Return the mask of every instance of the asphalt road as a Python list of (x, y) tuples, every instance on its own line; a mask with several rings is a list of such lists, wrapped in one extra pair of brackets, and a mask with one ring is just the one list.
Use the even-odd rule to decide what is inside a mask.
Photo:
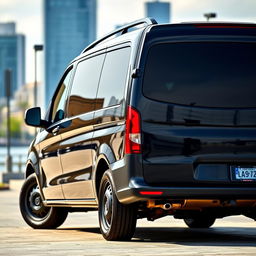
[(86, 213), (71, 213), (64, 224), (59, 228), (55, 230), (34, 230), (28, 226), (22, 219), (18, 207), (18, 189), (9, 191), (0, 191), (0, 255), (31, 255), (35, 256), (46, 255), (108, 255), (112, 256), (117, 255), (194, 255), (256, 255), (256, 223), (252, 220), (241, 216), (225, 218), (217, 221), (213, 228), (206, 230), (203, 229), (193, 230), (186, 227), (182, 220), (176, 220), (171, 217), (166, 217), (153, 222), (149, 222), (145, 220), (139, 220), (137, 226), (136, 232), (131, 242), (106, 242), (100, 234), (96, 212)]

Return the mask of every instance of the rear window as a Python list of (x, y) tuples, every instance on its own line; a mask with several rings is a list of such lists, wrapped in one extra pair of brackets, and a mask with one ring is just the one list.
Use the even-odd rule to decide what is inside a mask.
[(108, 52), (105, 61), (103, 69), (101, 76), (100, 83), (97, 96), (98, 100), (102, 101), (102, 108), (103, 108), (119, 104), (122, 102), (124, 95), (124, 89), (126, 84), (126, 80), (129, 63), (130, 53), (130, 46), (125, 48), (119, 49), (114, 51)]
[(170, 103), (194, 106), (238, 108), (252, 107), (256, 107), (256, 43), (218, 42), (191, 42), (189, 43), (169, 43), (157, 44), (150, 48), (147, 59), (143, 84), (143, 94), (149, 98)]

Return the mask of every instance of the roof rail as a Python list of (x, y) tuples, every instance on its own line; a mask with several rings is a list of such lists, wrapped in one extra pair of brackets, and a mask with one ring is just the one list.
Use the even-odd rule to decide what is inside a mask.
[(135, 27), (142, 24), (146, 24), (146, 26), (156, 24), (158, 24), (156, 20), (152, 18), (143, 18), (145, 19), (140, 19), (133, 22), (127, 24), (115, 30), (104, 36), (98, 40), (92, 43), (83, 50), (82, 53), (83, 53), (93, 48), (100, 43), (104, 41), (110, 37), (116, 34), (121, 33), (121, 35), (127, 33), (129, 28)]

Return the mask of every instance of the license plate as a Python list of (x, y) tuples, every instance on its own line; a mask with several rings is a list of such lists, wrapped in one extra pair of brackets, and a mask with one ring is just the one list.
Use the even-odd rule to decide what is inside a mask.
[(256, 166), (252, 167), (244, 167), (236, 166), (231, 168), (232, 172), (232, 176), (231, 174), (232, 180), (241, 181), (256, 181)]

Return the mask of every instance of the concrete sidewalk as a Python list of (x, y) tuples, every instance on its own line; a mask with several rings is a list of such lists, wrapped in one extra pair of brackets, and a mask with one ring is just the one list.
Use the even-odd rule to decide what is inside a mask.
[(64, 256), (69, 255), (123, 255), (196, 255), (256, 255), (256, 223), (253, 221), (244, 217), (232, 217), (217, 221), (213, 228), (206, 230), (201, 229), (195, 230), (188, 229), (184, 224), (182, 220), (175, 220), (171, 217), (167, 217), (154, 222), (148, 222), (144, 220), (139, 220), (137, 229), (134, 237), (131, 242), (108, 242), (103, 239), (99, 231), (97, 216), (97, 212), (85, 213), (71, 213), (63, 226), (55, 230), (35, 230), (26, 225), (20, 214), (18, 206), (18, 197), (20, 184), (16, 184), (11, 191), (0, 191), (0, 255), (20, 255), (24, 256), (33, 255), (60, 255)]

